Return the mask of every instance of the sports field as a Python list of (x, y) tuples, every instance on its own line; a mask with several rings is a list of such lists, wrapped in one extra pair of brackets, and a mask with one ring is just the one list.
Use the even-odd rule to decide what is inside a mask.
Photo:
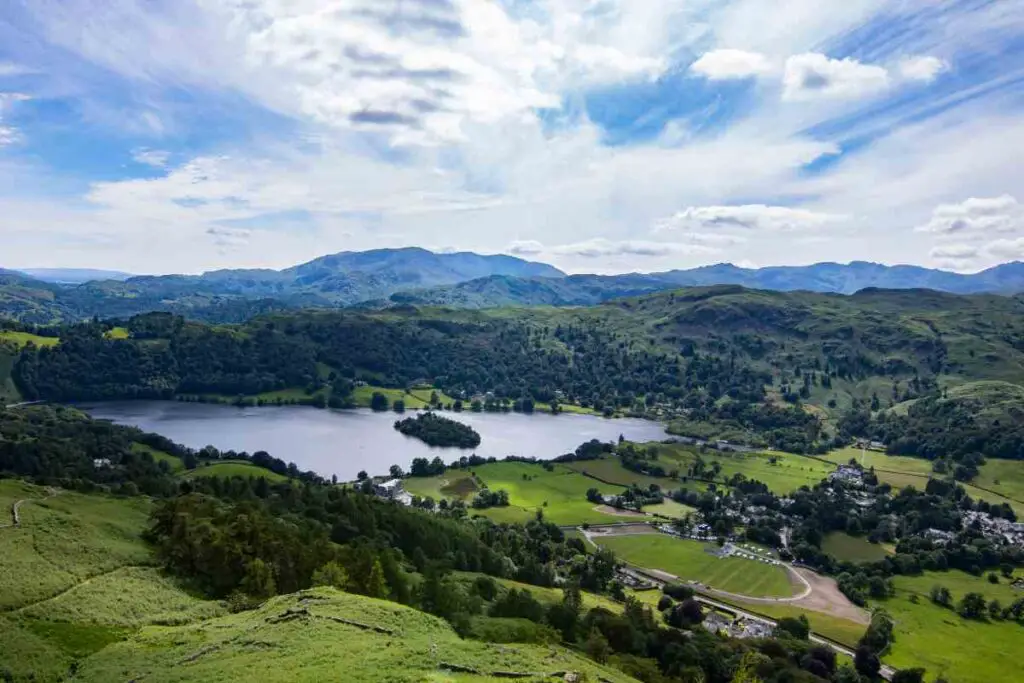
[(609, 548), (624, 560), (639, 567), (662, 570), (685, 580), (697, 581), (713, 589), (754, 597), (788, 597), (794, 594), (786, 569), (782, 567), (734, 557), (719, 558), (707, 550), (716, 547), (697, 541), (680, 539), (664, 534), (646, 534), (631, 536), (614, 536), (594, 539), (599, 545)]

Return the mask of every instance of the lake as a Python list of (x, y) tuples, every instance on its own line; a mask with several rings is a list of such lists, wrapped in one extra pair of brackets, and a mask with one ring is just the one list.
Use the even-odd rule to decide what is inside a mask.
[(260, 450), (322, 476), (352, 481), (362, 469), (373, 475), (385, 474), (393, 463), (408, 471), (413, 458), (439, 456), (447, 463), (469, 454), (501, 459), (509, 455), (550, 459), (574, 450), (580, 444), (588, 440), (616, 441), (620, 435), (631, 441), (658, 441), (667, 437), (662, 424), (646, 420), (623, 418), (613, 419), (577, 414), (457, 413), (446, 411), (441, 414), (469, 425), (481, 435), (482, 443), (476, 449), (434, 448), (394, 430), (393, 425), (398, 416), (392, 412), (376, 413), (366, 409), (337, 411), (298, 406), (269, 406), (249, 408), (169, 401), (129, 401), (80, 405), (94, 417), (160, 434), (196, 450), (210, 444), (218, 449), (253, 452)]

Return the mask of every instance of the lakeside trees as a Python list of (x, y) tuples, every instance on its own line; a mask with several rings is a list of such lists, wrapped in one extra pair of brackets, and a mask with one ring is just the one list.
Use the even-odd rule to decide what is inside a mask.
[(479, 433), (471, 427), (458, 421), (443, 417), (431, 412), (425, 412), (416, 416), (397, 421), (393, 424), (395, 429), (405, 435), (417, 438), (431, 446), (442, 447), (453, 447), (465, 449), (474, 448), (480, 445), (481, 439)]

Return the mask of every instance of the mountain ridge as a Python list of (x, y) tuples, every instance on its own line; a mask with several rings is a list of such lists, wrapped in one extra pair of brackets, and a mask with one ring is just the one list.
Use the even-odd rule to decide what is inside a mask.
[(36, 325), (94, 317), (127, 317), (149, 311), (166, 311), (213, 322), (239, 322), (264, 311), (306, 308), (384, 308), (401, 305), (489, 308), (507, 306), (589, 306), (616, 299), (688, 287), (737, 285), (752, 289), (850, 294), (869, 288), (905, 290), (924, 289), (960, 294), (1024, 292), (1024, 263), (1011, 261), (971, 275), (907, 265), (891, 266), (855, 260), (848, 264), (826, 262), (803, 266), (742, 267), (725, 263), (653, 273), (629, 273), (612, 275), (568, 274), (552, 266), (507, 255), (483, 255), (472, 252), (437, 253), (418, 247), (335, 252), (283, 269), (220, 269), (197, 275), (144, 275), (71, 284), (47, 282), (18, 271), (0, 269), (0, 315)]

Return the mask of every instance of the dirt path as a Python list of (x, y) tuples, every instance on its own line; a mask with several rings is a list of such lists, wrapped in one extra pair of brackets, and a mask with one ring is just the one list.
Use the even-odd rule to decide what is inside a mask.
[(60, 494), (60, 490), (49, 488), (49, 495), (42, 498), (32, 498), (17, 500), (11, 507), (12, 524), (0, 524), (0, 529), (9, 528), (20, 528), (21, 524), (20, 515), (20, 508), (23, 503), (30, 502), (39, 502), (47, 500)]
[(598, 505), (593, 508), (594, 511), (607, 515), (631, 518), (645, 518), (649, 516), (644, 513), (628, 510), (619, 509), (608, 505)]

